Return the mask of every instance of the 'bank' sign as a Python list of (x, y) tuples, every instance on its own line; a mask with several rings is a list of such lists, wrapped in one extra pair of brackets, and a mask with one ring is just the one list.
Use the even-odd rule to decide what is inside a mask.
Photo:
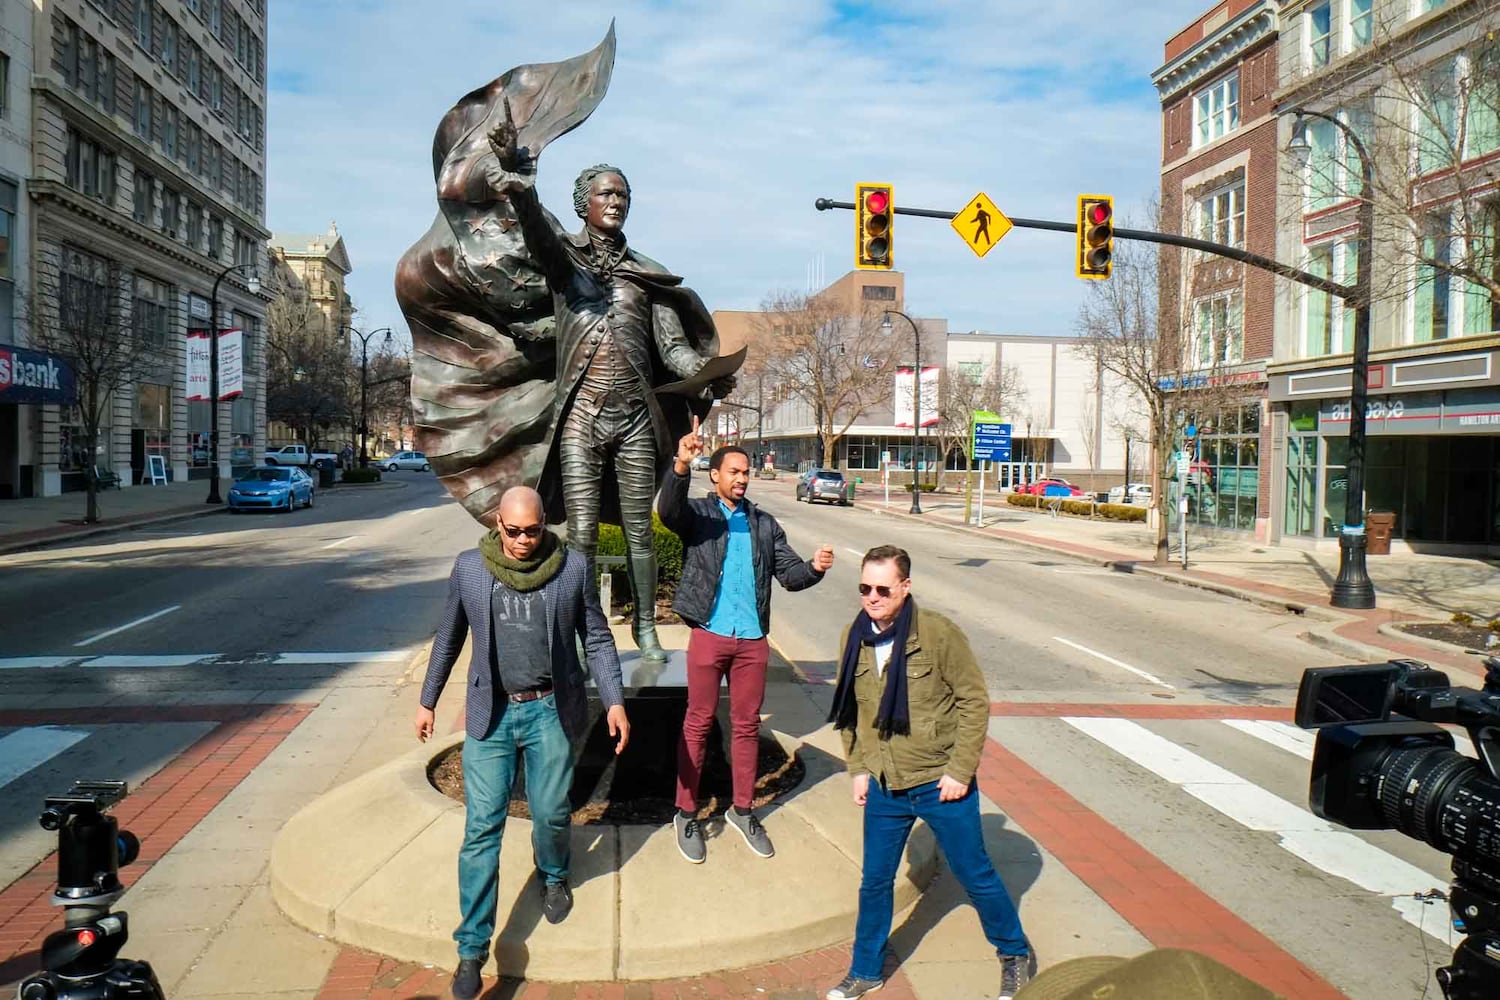
[(74, 372), (65, 360), (53, 354), (0, 344), (0, 403), (47, 403), (70, 404), (77, 399)]

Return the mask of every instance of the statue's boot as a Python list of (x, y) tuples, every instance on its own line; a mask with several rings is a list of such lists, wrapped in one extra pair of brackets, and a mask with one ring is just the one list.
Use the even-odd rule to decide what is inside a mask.
[(655, 599), (658, 577), (657, 557), (653, 553), (643, 557), (630, 556), (627, 565), (634, 603), (634, 619), (632, 623), (632, 635), (643, 661), (665, 661), (667, 656), (658, 639), (655, 622)]

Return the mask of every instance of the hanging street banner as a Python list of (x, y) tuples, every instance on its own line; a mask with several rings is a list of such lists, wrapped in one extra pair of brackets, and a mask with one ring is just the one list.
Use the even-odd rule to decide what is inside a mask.
[(950, 225), (976, 255), (982, 258), (1013, 228), (1013, 224), (995, 205), (983, 191), (974, 196), (964, 208), (952, 217)]
[(51, 403), (68, 405), (76, 402), (76, 381), (74, 371), (65, 359), (57, 355), (41, 351), (0, 344), (0, 404), (17, 403), (34, 404)]
[(209, 354), (209, 335), (207, 331), (196, 330), (186, 333), (186, 349), (187, 355), (185, 400), (190, 401), (203, 401), (209, 399), (209, 384), (211, 368), (211, 362)]
[[(205, 401), (209, 399), (209, 387), (212, 365), (209, 343), (209, 333), (205, 330), (196, 330), (186, 333), (187, 362), (186, 401)], [(243, 394), (243, 335), (240, 329), (220, 330), (219, 343), (219, 400), (231, 399)]]
[(231, 399), (240, 396), (244, 392), (243, 377), (243, 337), (242, 330), (234, 329), (221, 330), (219, 338), (219, 400)]
[[(911, 428), (913, 424), (913, 394), (914, 388), (913, 369), (909, 366), (904, 368), (898, 368), (895, 375), (894, 410), (894, 426)], [(939, 398), (939, 368), (935, 366), (923, 366), (920, 389), (923, 427), (933, 426), (939, 422), (938, 410)]]

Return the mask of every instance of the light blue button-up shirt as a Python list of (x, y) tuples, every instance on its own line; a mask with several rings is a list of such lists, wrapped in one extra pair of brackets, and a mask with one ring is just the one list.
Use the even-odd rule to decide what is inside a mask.
[(719, 506), (726, 519), (728, 527), (725, 561), (718, 585), (713, 608), (705, 627), (708, 631), (723, 636), (750, 639), (762, 638), (756, 595), (751, 533), (744, 503), (732, 508), (719, 498)]

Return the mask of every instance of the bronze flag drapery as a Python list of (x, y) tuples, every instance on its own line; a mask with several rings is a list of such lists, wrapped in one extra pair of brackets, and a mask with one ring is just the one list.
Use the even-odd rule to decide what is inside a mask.
[[(557, 63), (519, 66), (466, 95), (442, 118), (432, 146), (439, 212), (430, 230), (401, 258), (395, 275), (396, 296), (413, 334), (412, 400), (418, 445), (447, 489), (476, 519), (486, 520), (506, 487), (523, 483), (546, 487), (541, 481), (552, 441), (556, 368), (552, 297), (543, 277), (528, 254), (510, 204), (494, 194), (484, 176), (493, 159), (486, 133), (499, 122), (505, 98), (520, 132), (518, 142), (534, 158), (549, 143), (585, 121), (605, 95), (613, 68), (615, 39), (613, 23), (601, 44), (586, 54)], [(542, 490), (549, 499), (549, 521), (563, 520), (555, 486)]]

